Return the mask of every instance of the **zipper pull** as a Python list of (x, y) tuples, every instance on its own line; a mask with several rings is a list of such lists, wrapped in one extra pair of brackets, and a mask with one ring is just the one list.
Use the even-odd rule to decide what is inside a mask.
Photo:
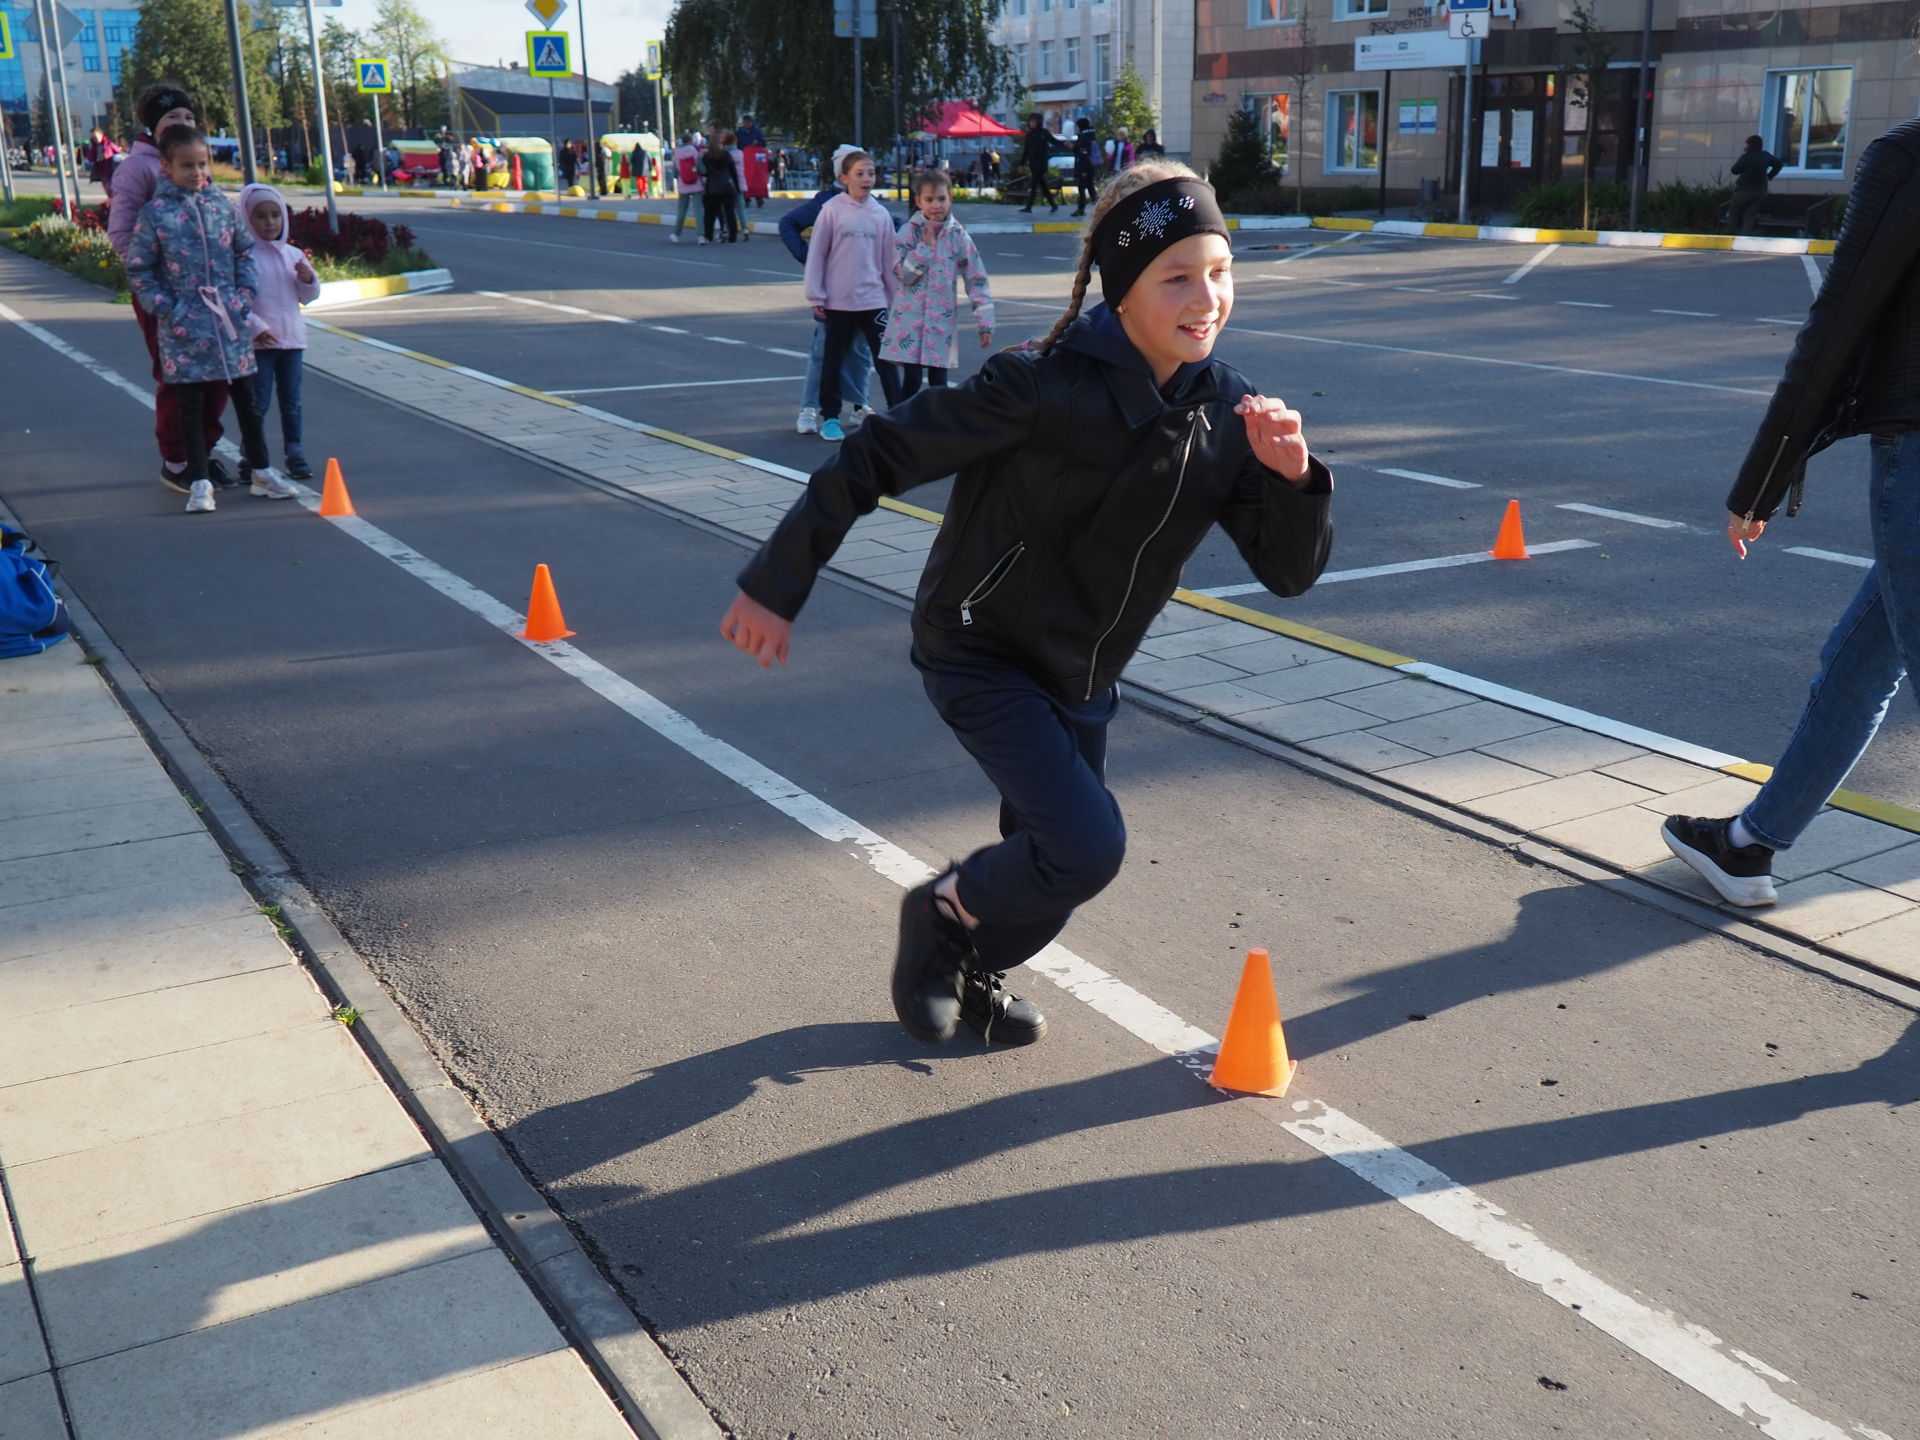
[(969, 626), (973, 623), (970, 605), (963, 604), (960, 608), (960, 614), (963, 626)]
[(1195, 412), (1202, 428), (1210, 432), (1213, 428), (1210, 422), (1203, 407)]

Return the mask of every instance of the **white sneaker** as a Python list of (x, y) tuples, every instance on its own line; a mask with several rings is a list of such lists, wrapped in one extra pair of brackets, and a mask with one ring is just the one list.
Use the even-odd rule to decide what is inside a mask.
[(706, 236), (703, 234), (697, 238), (697, 244), (703, 246), (710, 243)]
[(875, 413), (871, 407), (857, 405), (852, 407), (846, 427), (849, 432), (859, 428)]
[(213, 486), (209, 480), (201, 479), (192, 482), (185, 508), (186, 513), (198, 513), (213, 512), (216, 508)]
[(796, 433), (803, 435), (817, 433), (819, 428), (819, 414), (817, 409), (804, 407), (799, 410), (795, 424)]
[(296, 498), (298, 489), (273, 468), (269, 468), (253, 471), (251, 477), (250, 494), (255, 497), (277, 500), (286, 500)]
[(681, 243), (680, 233), (676, 230), (670, 237), (670, 243), (677, 244)]

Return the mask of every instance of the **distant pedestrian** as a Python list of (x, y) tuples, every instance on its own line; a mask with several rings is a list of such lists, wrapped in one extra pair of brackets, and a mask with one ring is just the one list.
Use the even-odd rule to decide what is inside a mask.
[(730, 149), (721, 140), (717, 140), (702, 153), (700, 168), (704, 197), (703, 239), (709, 243), (713, 240), (716, 228), (720, 230), (726, 243), (734, 243), (739, 237), (739, 211), (740, 184), (737, 164)]
[(842, 361), (854, 334), (865, 337), (889, 406), (897, 399), (893, 367), (880, 358), (886, 314), (897, 294), (898, 284), (894, 274), (894, 224), (885, 207), (872, 195), (877, 171), (870, 155), (856, 150), (840, 159), (839, 176), (843, 192), (824, 203), (815, 224), (806, 264), (805, 296), (816, 317), (827, 321), (821, 384), (821, 438), (835, 443), (845, 437), (840, 417)]
[[(780, 235), (793, 257), (805, 267), (809, 253), (808, 231), (814, 225), (823, 206), (844, 190), (837, 180), (821, 188), (812, 198), (782, 215), (778, 223)], [(795, 430), (800, 434), (818, 433), (821, 377), (825, 351), (825, 318), (816, 316)], [(858, 421), (867, 415), (868, 386), (874, 360), (863, 336), (857, 334), (847, 349), (841, 372), (841, 393), (852, 409), (852, 419)], [(849, 143), (837, 147), (831, 159), (836, 168), (840, 158), (858, 149)]]
[(1079, 193), (1078, 207), (1073, 213), (1076, 218), (1083, 217), (1089, 205), (1097, 199), (1097, 172), (1103, 157), (1092, 122), (1083, 120), (1078, 124), (1073, 144), (1073, 167), (1075, 183)]
[(438, 183), (444, 187), (451, 187), (455, 182), (458, 164), (458, 151), (454, 140), (450, 132), (443, 132), (438, 141)]
[(1032, 214), (1035, 200), (1045, 197), (1050, 206), (1050, 213), (1056, 213), (1060, 207), (1054, 194), (1051, 164), (1053, 137), (1044, 125), (1042, 114), (1035, 112), (1029, 116), (1028, 128), (1023, 136), (1022, 159), (1029, 176), (1029, 190), (1026, 203), (1019, 213)]
[(742, 142), (739, 147), (745, 188), (743, 196), (757, 208), (764, 208), (769, 197), (771, 173), (771, 156), (764, 144), (749, 144)]
[(354, 183), (361, 185), (368, 183), (370, 174), (367, 148), (362, 145), (356, 144), (351, 146), (349, 153), (352, 161)]
[(986, 268), (970, 236), (951, 215), (952, 197), (950, 176), (943, 170), (922, 170), (911, 181), (917, 211), (897, 234), (894, 271), (898, 285), (880, 358), (902, 366), (897, 395), (904, 401), (920, 389), (923, 371), (929, 387), (946, 386), (948, 370), (958, 364), (956, 283), (964, 283), (982, 349), (991, 346), (995, 313)]
[(1130, 166), (1135, 159), (1135, 150), (1125, 127), (1119, 127), (1111, 138), (1105, 142), (1104, 153), (1107, 171), (1111, 175), (1116, 175)]
[(650, 192), (651, 157), (643, 144), (636, 143), (630, 155), (630, 171), (636, 196), (646, 197)]
[(578, 154), (574, 147), (574, 142), (569, 139), (563, 142), (556, 156), (556, 166), (559, 184), (562, 189), (571, 189), (574, 185), (578, 170)]
[[(304, 454), (302, 384), (306, 329), (301, 307), (319, 298), (318, 276), (302, 251), (289, 242), (290, 215), (283, 195), (274, 187), (255, 184), (242, 187), (238, 204), (254, 237), (253, 255), (255, 284), (249, 324), (256, 366), (254, 398), (263, 429), (277, 397), (287, 475), (298, 480), (312, 479), (313, 471)], [(243, 464), (240, 478), (255, 494), (274, 499), (294, 498), (295, 490), (268, 470), (262, 477)]]
[(669, 161), (672, 165), (677, 201), (670, 242), (679, 244), (682, 227), (691, 209), (698, 242), (703, 245), (708, 243), (705, 219), (704, 182), (701, 171), (701, 149), (694, 144), (692, 132), (686, 132), (672, 153)]
[(1782, 162), (1765, 150), (1762, 136), (1752, 135), (1747, 138), (1745, 149), (1730, 167), (1735, 180), (1734, 192), (1729, 207), (1730, 228), (1734, 234), (1756, 234), (1758, 215), (1769, 191), (1769, 183), (1783, 168)]
[(1149, 127), (1144, 130), (1140, 141), (1135, 150), (1135, 162), (1151, 159), (1163, 159), (1165, 155), (1165, 146), (1159, 141), (1156, 129)]
[(88, 165), (90, 179), (105, 189), (110, 189), (117, 158), (121, 153), (118, 145), (99, 128), (95, 126), (82, 154)]
[(743, 149), (752, 146), (764, 147), (767, 141), (764, 133), (757, 124), (754, 115), (743, 115), (736, 130), (736, 143)]
[(213, 186), (209, 142), (199, 127), (174, 125), (161, 134), (159, 147), (164, 168), (151, 200), (141, 209), (126, 255), (126, 274), (137, 305), (165, 321), (158, 331), (163, 382), (176, 392), (187, 459), (183, 472), (165, 483), (188, 494), (187, 512), (202, 513), (216, 509), (210, 462), (211, 443), (204, 419), (209, 393), (231, 394), (255, 495), (271, 496), (285, 484), (271, 466), (254, 389), (256, 367), (248, 327), (257, 282), (251, 235), (232, 204)]
[(773, 191), (784, 191), (787, 187), (788, 180), (789, 158), (785, 149), (781, 147), (774, 151), (771, 162), (771, 187)]
[(737, 132), (729, 130), (719, 136), (720, 144), (727, 149), (733, 161), (736, 184), (733, 203), (738, 238), (743, 242), (751, 238), (751, 229), (747, 216), (746, 167), (745, 156), (737, 141)]

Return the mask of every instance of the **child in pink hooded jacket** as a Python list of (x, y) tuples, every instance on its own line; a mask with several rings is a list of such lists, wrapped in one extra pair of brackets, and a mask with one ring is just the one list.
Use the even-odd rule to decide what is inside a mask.
[[(300, 306), (314, 301), (320, 293), (318, 277), (302, 251), (288, 242), (289, 216), (284, 198), (274, 186), (251, 183), (240, 190), (239, 207), (255, 238), (256, 289), (250, 321), (258, 373), (254, 389), (263, 424), (277, 393), (288, 476), (308, 480), (314, 473), (303, 452), (301, 390), (306, 332)], [(292, 498), (293, 487), (283, 486), (287, 494), (270, 498)], [(243, 483), (250, 478), (243, 468)]]

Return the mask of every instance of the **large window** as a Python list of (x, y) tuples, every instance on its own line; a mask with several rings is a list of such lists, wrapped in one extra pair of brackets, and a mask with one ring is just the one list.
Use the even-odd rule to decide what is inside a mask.
[(1054, 41), (1044, 40), (1038, 44), (1038, 65), (1037, 76), (1041, 79), (1051, 79), (1053, 74)]
[(1390, 15), (1390, 0), (1335, 0), (1333, 19), (1338, 20), (1352, 20), (1384, 18)]
[(1068, 37), (1063, 42), (1063, 76), (1072, 77), (1081, 75), (1081, 40), (1077, 37)]
[(1248, 11), (1248, 27), (1256, 27), (1295, 23), (1300, 19), (1299, 0), (1249, 0)]
[(1763, 127), (1767, 149), (1790, 171), (1827, 172), (1843, 170), (1853, 77), (1851, 66), (1770, 71), (1766, 75)]
[(1283, 175), (1288, 171), (1290, 136), (1290, 95), (1282, 94), (1250, 94), (1243, 97), (1243, 106), (1256, 115), (1265, 144), (1270, 164)]
[(1330, 91), (1326, 98), (1328, 120), (1326, 168), (1330, 171), (1358, 172), (1378, 170), (1379, 115), (1380, 95), (1376, 90)]
[(86, 72), (93, 73), (101, 71), (102, 65), (100, 57), (93, 55), (84, 55), (83, 60), (83, 68)]
[(1029, 79), (1028, 63), (1029, 46), (1023, 43), (1012, 47), (1013, 64), (1016, 78), (1023, 84)]
[(1112, 89), (1111, 44), (1112, 38), (1109, 33), (1094, 36), (1093, 63), (1094, 104), (1102, 108), (1110, 102)]

